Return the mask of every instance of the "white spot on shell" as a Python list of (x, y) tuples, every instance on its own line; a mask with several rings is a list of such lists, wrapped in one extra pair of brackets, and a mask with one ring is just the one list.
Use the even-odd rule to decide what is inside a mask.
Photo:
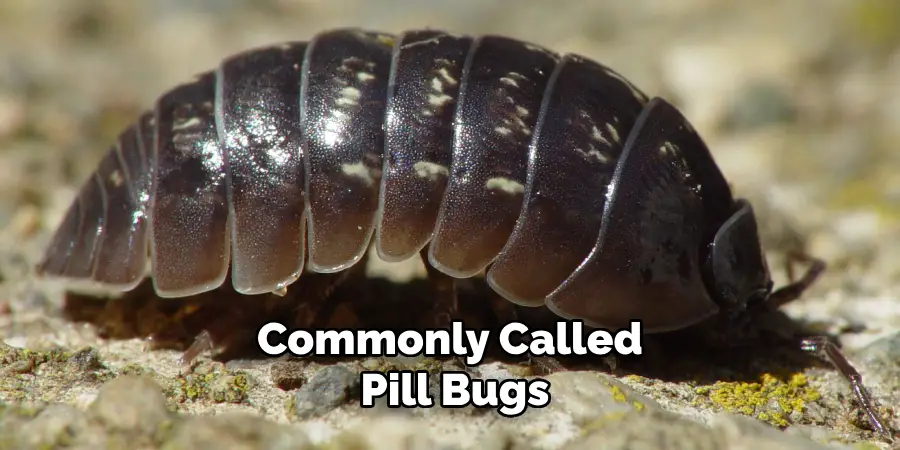
[(671, 142), (667, 141), (659, 148), (659, 151), (660, 155), (669, 156), (674, 155), (677, 150), (677, 147), (672, 144)]
[(419, 41), (409, 42), (402, 45), (401, 50), (407, 50), (419, 46), (424, 46), (433, 44), (436, 45), (440, 43), (440, 37), (435, 37), (428, 39)]
[(349, 164), (342, 164), (341, 169), (342, 173), (348, 176), (355, 177), (361, 180), (368, 185), (372, 186), (375, 182), (374, 178), (367, 167), (361, 162)]
[(495, 127), (494, 131), (499, 134), (506, 136), (510, 135), (512, 132), (512, 130), (506, 127)]
[(358, 81), (365, 83), (372, 81), (376, 79), (376, 77), (374, 74), (367, 72), (358, 72), (356, 76)]
[(453, 85), (458, 84), (458, 80), (450, 75), (447, 69), (442, 67), (436, 71), (439, 76), (447, 83)]
[(440, 176), (448, 176), (449, 172), (448, 168), (442, 165), (426, 161), (420, 161), (415, 163), (413, 167), (416, 172), (416, 175), (421, 178), (426, 178), (432, 181), (436, 180)]
[(427, 98), (429, 107), (422, 110), (422, 115), (429, 116), (433, 116), (437, 110), (453, 102), (454, 98), (445, 93), (445, 83), (450, 84), (456, 84), (456, 80), (451, 77), (445, 68), (441, 68), (435, 71), (436, 75), (431, 78), (430, 85), (431, 93), (429, 93)]
[(325, 121), (321, 135), (324, 143), (329, 146), (333, 146), (340, 142), (346, 126), (349, 121), (349, 116), (346, 112), (334, 107), (329, 116)]
[(292, 155), (287, 149), (280, 147), (274, 147), (267, 150), (266, 153), (267, 157), (273, 162), (279, 165), (283, 165), (287, 163), (292, 159)]
[(439, 95), (429, 94), (428, 99), (429, 105), (435, 108), (442, 107), (453, 100), (451, 96), (444, 94)]
[(495, 177), (487, 179), (485, 186), (488, 190), (496, 190), (511, 194), (522, 194), (524, 191), (524, 186), (517, 181), (504, 177)]
[(500, 82), (509, 86), (515, 87), (517, 88), (519, 87), (518, 83), (515, 79), (508, 77), (501, 77), (499, 80)]
[(338, 110), (334, 110), (331, 115), (333, 119), (341, 121), (345, 121), (349, 119), (349, 115), (343, 111)]
[(359, 101), (361, 97), (361, 92), (359, 89), (352, 87), (346, 87), (340, 90), (340, 97), (336, 100), (336, 104), (344, 106), (353, 106), (358, 105)]
[(574, 150), (587, 160), (595, 160), (600, 163), (603, 164), (610, 162), (610, 157), (606, 154), (596, 149), (592, 146), (589, 151), (585, 151), (580, 148), (575, 148)]
[(192, 128), (196, 126), (200, 125), (204, 122), (198, 117), (190, 117), (192, 118), (181, 120), (175, 120), (172, 127), (172, 131), (179, 131)]
[(110, 183), (115, 187), (121, 187), (124, 182), (122, 173), (118, 170), (114, 170), (109, 176)]
[(201, 149), (201, 153), (203, 158), (202, 163), (207, 170), (212, 173), (219, 173), (221, 177), (225, 177), (222, 169), (224, 166), (224, 161), (223, 156), (216, 142), (206, 142)]
[(591, 136), (594, 140), (603, 144), (607, 146), (611, 146), (611, 143), (596, 126), (592, 126), (592, 133), (591, 131), (592, 136)]
[(621, 143), (620, 136), (616, 127), (609, 123), (607, 123), (606, 126), (607, 130), (611, 136), (613, 140), (617, 143)]

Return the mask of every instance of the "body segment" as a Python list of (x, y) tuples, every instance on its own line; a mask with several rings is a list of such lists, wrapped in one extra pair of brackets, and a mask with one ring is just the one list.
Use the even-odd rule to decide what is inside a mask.
[(399, 261), (413, 257), (430, 242), (449, 177), (453, 146), (454, 114), (460, 93), (463, 68), (473, 41), (471, 37), (450, 35), (439, 31), (422, 30), (404, 33), (398, 37), (391, 67), (391, 78), (388, 88), (384, 130), (385, 135), (384, 160), (379, 210), (380, 222), (377, 229), (375, 243), (379, 256), (388, 261)]
[(232, 265), (232, 283), (237, 291), (247, 294), (257, 294), (274, 291), (295, 281), (302, 272), (306, 254), (306, 210), (307, 200), (299, 114), (300, 78), (301, 68), (297, 62), (302, 60), (307, 47), (306, 43), (289, 43), (243, 53), (227, 59), (220, 66), (217, 74), (216, 109), (217, 129), (227, 165), (227, 178), (231, 221)]

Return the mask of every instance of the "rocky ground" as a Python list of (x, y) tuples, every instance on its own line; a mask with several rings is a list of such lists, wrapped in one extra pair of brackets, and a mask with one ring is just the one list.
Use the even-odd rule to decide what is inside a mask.
[[(829, 271), (803, 299), (784, 309), (794, 324), (836, 337), (863, 376), (889, 426), (900, 430), (900, 169), (900, 4), (893, 0), (817, 0), (736, 2), (709, 0), (602, 2), (421, 2), (393, 0), (383, 2), (295, 0), (238, 1), (5, 0), (0, 7), (0, 265), (0, 448), (542, 448), (876, 448), (889, 448), (888, 442), (872, 431), (845, 382), (830, 366), (803, 360), (792, 349), (753, 348), (719, 357), (701, 357), (685, 350), (632, 366), (578, 366), (550, 375), (553, 403), (510, 420), (491, 409), (367, 410), (358, 407), (358, 371), (406, 367), (436, 371), (457, 367), (453, 361), (346, 360), (337, 362), (243, 357), (222, 363), (203, 355), (189, 371), (177, 363), (178, 349), (149, 347), (141, 323), (145, 312), (163, 309), (155, 299), (126, 302), (65, 298), (62, 285), (33, 277), (30, 270), (76, 191), (118, 131), (162, 91), (240, 49), (290, 39), (304, 39), (326, 27), (355, 25), (390, 31), (420, 26), (511, 35), (602, 60), (649, 93), (674, 100), (701, 132), (737, 193), (754, 201), (775, 269), (787, 250), (804, 249), (829, 261)], [(494, 360), (470, 370), (477, 376), (506, 378), (529, 375), (530, 368), (518, 361)], [(401, 280), (415, 267), (372, 263), (371, 274)], [(786, 282), (784, 272), (775, 270), (778, 283)]]

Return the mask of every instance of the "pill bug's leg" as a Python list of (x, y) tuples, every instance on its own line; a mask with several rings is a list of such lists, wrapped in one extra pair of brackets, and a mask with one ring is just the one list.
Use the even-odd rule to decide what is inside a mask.
[(205, 351), (212, 351), (215, 347), (211, 336), (208, 331), (204, 330), (197, 336), (191, 346), (178, 358), (177, 363), (185, 368), (189, 368), (197, 357)]
[(850, 384), (851, 388), (875, 431), (884, 436), (888, 441), (893, 442), (892, 432), (886, 427), (873, 406), (873, 402), (867, 390), (863, 384), (861, 375), (846, 358), (835, 343), (823, 336), (817, 336), (802, 339), (800, 345), (803, 350), (827, 359), (841, 374)]
[[(801, 349), (828, 360), (835, 369), (849, 382), (850, 386), (872, 426), (875, 431), (885, 436), (889, 441), (893, 442), (892, 434), (885, 426), (873, 406), (873, 402), (864, 385), (860, 374), (847, 359), (836, 344), (824, 336), (814, 336), (801, 339), (799, 345)], [(820, 259), (804, 253), (793, 252), (788, 254), (788, 277), (793, 280), (793, 263), (808, 263), (810, 266), (801, 278), (786, 285), (773, 292), (767, 301), (767, 306), (774, 310), (801, 297), (804, 292), (817, 281), (826, 268), (826, 263)]]

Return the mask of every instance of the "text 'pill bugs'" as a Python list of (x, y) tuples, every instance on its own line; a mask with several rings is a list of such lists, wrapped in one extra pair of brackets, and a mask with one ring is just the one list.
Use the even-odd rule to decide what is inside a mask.
[[(213, 290), (230, 275), (234, 290), (244, 294), (282, 292), (305, 272), (336, 273), (358, 264), (373, 240), (378, 256), (391, 262), (421, 255), (433, 281), (446, 287), (435, 291), (435, 320), (445, 324), (457, 311), (453, 280), (484, 273), (491, 288), (515, 305), (546, 306), (556, 315), (597, 327), (618, 328), (638, 319), (650, 334), (682, 329), (714, 317), (740, 318), (752, 310), (775, 308), (800, 296), (825, 267), (815, 259), (804, 278), (774, 292), (752, 208), (745, 200), (735, 198), (704, 142), (678, 110), (661, 98), (650, 98), (610, 68), (574, 54), (558, 54), (532, 44), (498, 36), (459, 36), (435, 30), (410, 31), (396, 36), (353, 28), (320, 32), (310, 40), (255, 49), (225, 59), (220, 66), (168, 91), (121, 136), (71, 205), (37, 269), (42, 274), (130, 290), (149, 274), (159, 297), (182, 297)], [(856, 372), (829, 340), (803, 339), (804, 349), (826, 354), (851, 383), (876, 430), (885, 433)]]

